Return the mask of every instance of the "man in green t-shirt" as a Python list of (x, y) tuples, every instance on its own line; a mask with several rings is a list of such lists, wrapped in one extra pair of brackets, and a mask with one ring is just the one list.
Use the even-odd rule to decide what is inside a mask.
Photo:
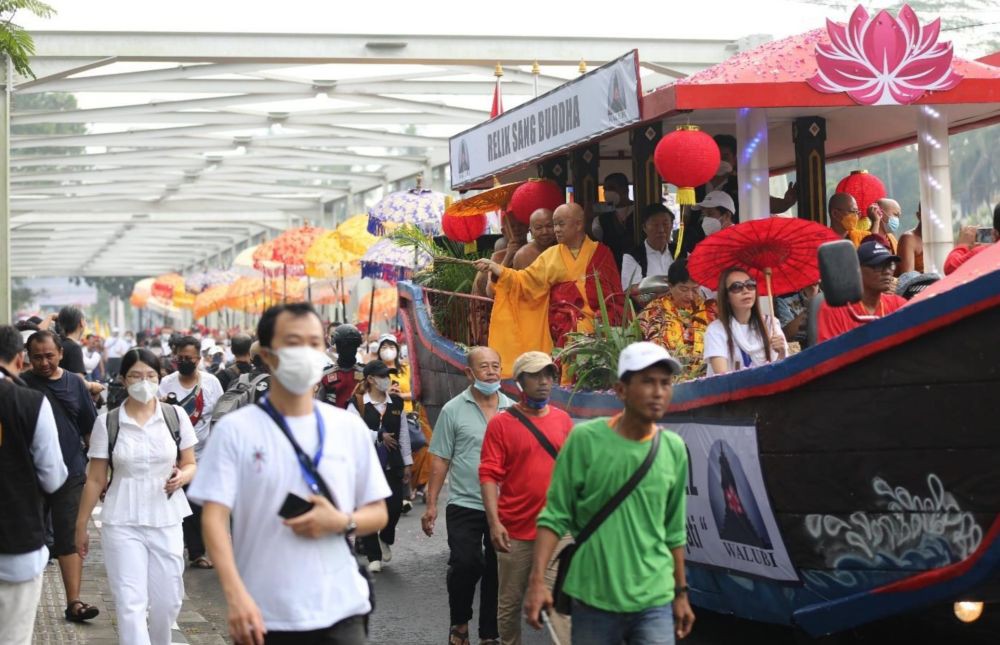
[(473, 601), (478, 584), (480, 597), (479, 632), (480, 644), (499, 645), (497, 618), (498, 570), (496, 553), (492, 545), (489, 526), (482, 499), (479, 477), (481, 451), (488, 421), (514, 403), (500, 391), (501, 379), (501, 358), (495, 350), (487, 347), (476, 347), (469, 350), (466, 374), (472, 384), (443, 406), (435, 426), (429, 450), (432, 457), (432, 469), (426, 493), (427, 508), (422, 518), (422, 528), (429, 537), (433, 534), (438, 514), (438, 496), (450, 469), (450, 492), (445, 514), (449, 549), (447, 580), (450, 617), (449, 644), (469, 645), (469, 621), (473, 614)]
[[(695, 617), (688, 601), (684, 567), (687, 454), (682, 438), (671, 432), (662, 431), (659, 449), (652, 466), (633, 491), (577, 550), (562, 588), (573, 600), (572, 645), (604, 645), (611, 643), (670, 645), (689, 634)], [(624, 405), (623, 413), (609, 419), (597, 419), (578, 425), (568, 437), (556, 461), (545, 508), (539, 516), (533, 566), (525, 606), (526, 619), (536, 629), (541, 627), (541, 612), (551, 609), (554, 600), (545, 583), (545, 571), (562, 534), (576, 535), (624, 485), (647, 457), (657, 429), (656, 422), (664, 416), (672, 397), (672, 382), (681, 367), (662, 346), (644, 342), (630, 345), (619, 355), (617, 393)]]

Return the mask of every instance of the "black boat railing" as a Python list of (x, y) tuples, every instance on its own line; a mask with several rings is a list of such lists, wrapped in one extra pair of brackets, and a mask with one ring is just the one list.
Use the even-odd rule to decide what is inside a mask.
[(486, 345), (488, 341), (489, 323), (492, 310), (493, 299), (470, 294), (449, 292), (424, 287), (423, 290), (433, 325), (440, 335), (457, 343), (469, 346)]

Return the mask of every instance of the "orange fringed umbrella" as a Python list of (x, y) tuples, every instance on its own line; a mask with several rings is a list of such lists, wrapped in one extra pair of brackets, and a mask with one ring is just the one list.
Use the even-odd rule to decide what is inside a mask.
[(184, 293), (185, 281), (182, 275), (174, 273), (170, 273), (156, 277), (151, 288), (151, 295), (158, 298), (168, 301), (172, 300), (175, 292)]
[(306, 299), (307, 283), (305, 279), (296, 278), (287, 280), (277, 280), (271, 281), (268, 285), (268, 291), (271, 297), (272, 301), (277, 302), (293, 303), (304, 302)]
[(283, 272), (287, 271), (288, 276), (300, 276), (305, 274), (306, 260), (306, 254), (320, 236), (328, 231), (324, 229), (307, 225), (283, 231), (274, 241), (271, 260), (283, 265)]
[(229, 289), (230, 285), (226, 284), (222, 284), (208, 288), (196, 296), (193, 308), (193, 314), (196, 319), (202, 318), (223, 308)]
[(222, 305), (232, 309), (247, 310), (259, 296), (262, 301), (264, 290), (264, 281), (259, 278), (244, 277), (239, 279), (232, 284), (228, 288)]
[(499, 185), (471, 197), (453, 203), (446, 208), (445, 215), (456, 217), (469, 217), (496, 211), (505, 211), (515, 190), (526, 182), (522, 181)]
[(333, 281), (324, 281), (313, 285), (311, 302), (315, 305), (333, 305), (346, 304), (349, 300), (349, 295)]
[(363, 297), (359, 303), (358, 320), (367, 320), (374, 319), (375, 321), (388, 320), (393, 318), (397, 315), (398, 307), (398, 295), (396, 287), (386, 287), (384, 288), (376, 288), (374, 296), (374, 313), (371, 309), (371, 298), (367, 297)]
[(273, 261), (275, 240), (271, 240), (263, 243), (257, 246), (252, 255), (253, 261), (253, 268), (263, 272), (267, 275), (281, 275), (282, 265)]
[(130, 303), (133, 307), (142, 309), (146, 307), (151, 296), (152, 287), (156, 278), (146, 278), (135, 283), (130, 299)]

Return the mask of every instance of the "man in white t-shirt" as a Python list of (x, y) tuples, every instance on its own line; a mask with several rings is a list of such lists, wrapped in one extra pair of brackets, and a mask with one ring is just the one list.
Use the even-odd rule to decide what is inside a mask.
[(110, 338), (106, 339), (104, 345), (104, 356), (106, 360), (107, 370), (109, 374), (117, 375), (121, 360), (124, 355), (132, 346), (120, 335), (120, 328), (114, 327)]
[[(337, 505), (318, 493), (320, 484), (310, 485), (311, 473), (300, 465), (289, 437), (261, 406), (249, 406), (228, 415), (218, 423), (188, 495), (204, 506), (204, 534), (227, 600), (229, 632), (235, 642), (255, 644), (330, 643), (350, 645), (365, 643), (365, 616), (371, 611), (367, 586), (344, 536), (373, 534), (387, 525), (386, 499), (390, 493), (366, 425), (356, 416), (313, 399), (313, 392), (327, 362), (322, 322), (310, 304), (276, 306), (264, 313), (257, 330), (263, 359), (273, 376), (266, 403), (306, 454), (318, 463), (317, 469)], [(309, 501), (313, 507), (284, 513), (290, 520), (278, 516), (290, 494)]]
[[(196, 459), (200, 459), (209, 439), (212, 412), (218, 400), (224, 393), (221, 385), (216, 377), (200, 368), (200, 342), (193, 337), (188, 336), (179, 340), (175, 348), (178, 370), (160, 380), (159, 395), (163, 401), (173, 403), (183, 408), (187, 414), (195, 431), (198, 442), (195, 446)], [(206, 569), (212, 568), (212, 562), (207, 558), (201, 528), (201, 506), (192, 503), (192, 514), (184, 518), (184, 535), (189, 561), (195, 568)]]

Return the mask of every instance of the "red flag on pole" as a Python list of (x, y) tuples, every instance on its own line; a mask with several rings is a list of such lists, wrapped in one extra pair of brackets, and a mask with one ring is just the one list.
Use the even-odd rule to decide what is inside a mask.
[(497, 63), (495, 71), (496, 81), (491, 111), (491, 119), (496, 117), (504, 112), (502, 101), (501, 86), (501, 80), (503, 73), (500, 63)]

